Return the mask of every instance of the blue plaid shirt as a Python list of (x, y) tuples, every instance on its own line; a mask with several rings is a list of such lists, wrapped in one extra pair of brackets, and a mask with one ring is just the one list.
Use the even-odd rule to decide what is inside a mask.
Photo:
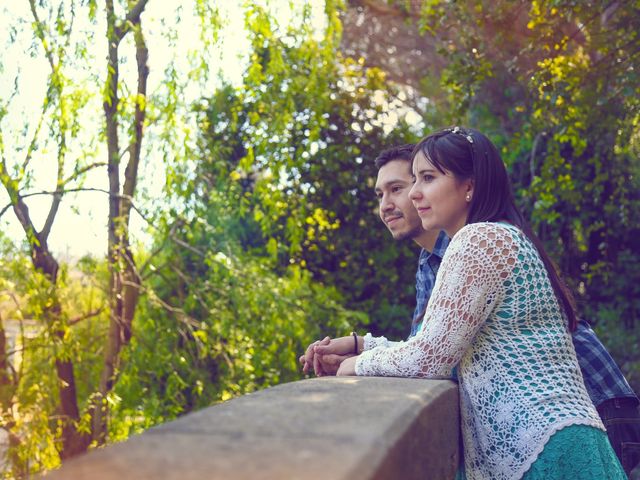
[(599, 406), (602, 402), (615, 398), (626, 397), (638, 399), (617, 365), (586, 321), (580, 320), (576, 330), (573, 334), (573, 340), (579, 364), (582, 371), (587, 390), (595, 406)]
[(422, 248), (419, 258), (418, 265), (418, 269), (416, 273), (416, 307), (414, 312), (411, 330), (409, 337), (413, 336), (420, 330), (421, 324), (421, 316), (425, 310), (434, 286), (437, 273), (444, 254), (449, 244), (449, 239), (445, 232), (441, 231), (435, 242), (432, 253)]
[[(606, 349), (586, 322), (581, 319), (572, 337), (578, 361), (588, 393), (595, 406), (599, 406), (604, 401), (615, 398), (637, 398), (621, 371)], [(443, 231), (437, 238), (432, 253), (423, 249), (420, 254), (416, 276), (416, 304), (409, 338), (417, 334), (422, 326), (420, 320), (432, 292), (439, 267), (450, 240)]]

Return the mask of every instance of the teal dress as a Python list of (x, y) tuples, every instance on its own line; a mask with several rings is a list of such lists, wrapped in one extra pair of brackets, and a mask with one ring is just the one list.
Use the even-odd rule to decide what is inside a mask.
[(627, 477), (611, 445), (605, 432), (594, 427), (582, 425), (570, 425), (560, 430), (551, 436), (540, 455), (523, 477), (526, 480), (553, 480), (557, 479), (586, 480), (626, 480)]
[(626, 479), (625, 475), (609, 442), (601, 422), (584, 386), (577, 361), (546, 268), (530, 240), (516, 227), (488, 223), (469, 224), (457, 233), (445, 255), (426, 314), (428, 321), (414, 340), (394, 346), (382, 344), (365, 352), (357, 359), (356, 372), (360, 375), (410, 376), (440, 376), (450, 374), (456, 364), (460, 381), (461, 413), (467, 475), (478, 480), (505, 479)]
[[(563, 480), (567, 479), (576, 480), (607, 480), (628, 479), (613, 449), (605, 432), (594, 427), (582, 425), (570, 425), (554, 433), (545, 445), (542, 452), (523, 476), (523, 480)], [(455, 480), (466, 480), (464, 469), (464, 459), (461, 457)], [(457, 367), (453, 367), (451, 376), (454, 381), (458, 382)], [(586, 456), (586, 451), (596, 454)]]
[[(573, 424), (560, 429), (551, 436), (538, 457), (524, 474), (522, 480), (627, 480), (626, 475), (605, 432), (592, 426)], [(456, 480), (465, 480), (463, 458), (456, 476)], [(457, 368), (453, 368), (452, 377), (457, 380)]]
[[(570, 425), (553, 434), (536, 460), (522, 478), (524, 480), (626, 480), (627, 477), (611, 445), (605, 432), (591, 426), (577, 425)], [(456, 480), (466, 480), (464, 469), (464, 463), (461, 458), (460, 466), (456, 474)], [(590, 452), (589, 456), (584, 454)]]

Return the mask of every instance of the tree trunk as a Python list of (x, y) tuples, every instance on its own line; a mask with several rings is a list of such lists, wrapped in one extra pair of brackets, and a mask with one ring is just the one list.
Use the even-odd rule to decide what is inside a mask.
[(0, 315), (0, 407), (4, 411), (8, 410), (12, 404), (12, 400), (14, 383), (9, 371), (10, 366), (8, 360), (6, 343), (7, 341), (2, 318)]
[[(64, 460), (86, 451), (91, 439), (89, 435), (78, 431), (77, 424), (80, 419), (78, 406), (73, 361), (56, 359), (56, 370), (59, 381), (59, 409), (62, 420), (62, 443), (63, 447), (59, 456)], [(58, 263), (50, 253), (45, 239), (39, 238), (39, 245), (35, 245), (32, 250), (33, 261), (35, 268), (46, 275), (54, 288), (57, 281)], [(53, 303), (42, 313), (48, 325), (55, 325), (54, 333), (61, 341), (64, 337), (64, 326), (60, 324), (61, 314), (61, 308), (55, 290), (52, 294)]]
[[(106, 399), (117, 381), (121, 348), (129, 343), (132, 333), (132, 324), (138, 300), (141, 282), (129, 244), (129, 218), (136, 186), (146, 108), (146, 88), (148, 73), (147, 60), (148, 54), (141, 28), (140, 15), (144, 9), (147, 0), (140, 0), (121, 25), (117, 26), (112, 0), (106, 1), (109, 48), (107, 84), (104, 105), (107, 136), (109, 187), (108, 257), (110, 277), (110, 324), (98, 399), (93, 412), (93, 438), (100, 444), (105, 443), (107, 438), (108, 405)], [(138, 94), (133, 129), (133, 136), (129, 149), (129, 160), (125, 173), (125, 181), (122, 195), (120, 191), (119, 148), (117, 107), (119, 102), (117, 93), (119, 68), (118, 59), (118, 47), (125, 35), (134, 29), (138, 70)]]
[[(46, 232), (37, 233), (30, 217), (29, 209), (20, 196), (17, 190), (13, 189), (10, 184), (5, 184), (13, 205), (13, 210), (21, 224), (29, 242), (32, 261), (35, 269), (45, 275), (51, 284), (51, 304), (43, 310), (42, 316), (47, 325), (56, 327), (53, 334), (62, 339), (64, 333), (64, 325), (61, 325), (61, 308), (58, 301), (56, 287), (59, 265), (48, 249)], [(89, 436), (76, 430), (79, 419), (79, 413), (76, 392), (76, 386), (73, 361), (56, 359), (56, 371), (59, 382), (59, 411), (62, 422), (62, 448), (60, 454), (61, 458), (65, 459), (86, 451), (90, 442)], [(3, 162), (2, 167), (2, 173), (8, 177), (8, 173)]]

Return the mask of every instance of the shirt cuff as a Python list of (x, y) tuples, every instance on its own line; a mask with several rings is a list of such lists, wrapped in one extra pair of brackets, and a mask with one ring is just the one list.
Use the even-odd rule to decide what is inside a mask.
[(367, 333), (364, 337), (363, 351), (367, 351), (380, 346), (385, 347), (389, 347), (389, 342), (385, 336), (377, 337), (372, 337), (371, 333)]

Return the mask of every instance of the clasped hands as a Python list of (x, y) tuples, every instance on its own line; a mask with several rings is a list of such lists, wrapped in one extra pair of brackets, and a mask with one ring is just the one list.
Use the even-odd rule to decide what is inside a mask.
[(300, 356), (299, 360), (303, 367), (303, 373), (309, 373), (312, 368), (316, 376), (324, 376), (335, 375), (340, 376), (355, 375), (355, 365), (357, 356), (354, 352), (354, 341), (352, 336), (342, 337), (332, 339), (327, 336), (324, 339), (314, 342), (308, 346), (304, 355)]

